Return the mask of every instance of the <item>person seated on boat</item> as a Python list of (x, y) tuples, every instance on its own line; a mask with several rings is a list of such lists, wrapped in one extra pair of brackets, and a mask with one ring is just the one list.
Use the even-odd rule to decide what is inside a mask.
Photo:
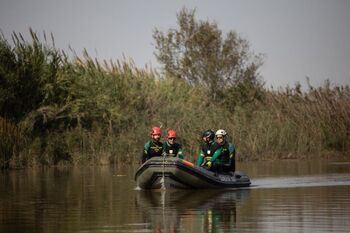
[(235, 172), (235, 149), (234, 145), (228, 142), (226, 138), (227, 134), (225, 130), (224, 129), (220, 129), (215, 132), (216, 140), (217, 144), (221, 147), (221, 152), (219, 156), (222, 162), (222, 171), (225, 172)]
[(163, 143), (163, 150), (166, 154), (166, 156), (173, 157), (177, 157), (183, 159), (184, 159), (183, 151), (182, 148), (181, 144), (180, 144), (175, 141), (177, 136), (176, 131), (172, 130), (169, 130), (167, 134), (167, 139), (165, 143)]
[(161, 136), (161, 131), (160, 127), (153, 127), (151, 131), (151, 140), (145, 143), (142, 156), (142, 163), (146, 162), (149, 159), (153, 157), (160, 156), (162, 156), (163, 152), (163, 144), (160, 140)]
[(221, 165), (220, 167), (221, 162), (218, 158), (221, 152), (221, 147), (214, 141), (215, 133), (213, 130), (209, 129), (209, 130), (204, 131), (202, 135), (203, 141), (204, 142), (201, 146), (201, 147), (196, 164), (198, 166), (204, 167), (210, 170), (219, 172), (220, 170)]

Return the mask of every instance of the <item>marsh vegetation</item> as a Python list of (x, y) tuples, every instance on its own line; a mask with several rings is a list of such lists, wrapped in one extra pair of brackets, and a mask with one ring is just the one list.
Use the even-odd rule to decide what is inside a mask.
[[(53, 36), (40, 40), (34, 31), (30, 29), (31, 41), (26, 41), (20, 33), (13, 33), (11, 44), (4, 36), (0, 37), (0, 168), (35, 166), (39, 165), (128, 163), (139, 161), (143, 143), (148, 139), (151, 126), (160, 124), (165, 131), (170, 128), (177, 131), (188, 160), (195, 160), (202, 131), (208, 128), (225, 128), (238, 150), (237, 160), (254, 160), (288, 158), (300, 158), (340, 156), (350, 156), (350, 86), (336, 86), (326, 80), (322, 87), (302, 87), (298, 84), (293, 87), (274, 89), (265, 87), (258, 70), (262, 63), (261, 57), (250, 53), (248, 43), (231, 32), (224, 39), (216, 24), (194, 20), (194, 12), (183, 11), (178, 17), (180, 27), (165, 33), (155, 32), (154, 37), (157, 43), (157, 57), (164, 68), (161, 73), (149, 68), (138, 68), (130, 61), (99, 61), (89, 55), (87, 51), (81, 56), (68, 56), (67, 53), (55, 47)], [(201, 34), (212, 37), (192, 37), (189, 33)], [(173, 54), (179, 55), (180, 51), (186, 51), (181, 57), (167, 56)]]

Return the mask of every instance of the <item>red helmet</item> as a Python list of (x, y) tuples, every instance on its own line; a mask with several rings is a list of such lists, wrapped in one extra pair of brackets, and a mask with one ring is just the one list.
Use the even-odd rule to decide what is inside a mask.
[(161, 131), (160, 127), (153, 127), (151, 131), (151, 135), (158, 135), (156, 134), (161, 135)]
[(175, 131), (173, 130), (169, 130), (167, 136), (169, 138), (176, 138), (177, 136)]

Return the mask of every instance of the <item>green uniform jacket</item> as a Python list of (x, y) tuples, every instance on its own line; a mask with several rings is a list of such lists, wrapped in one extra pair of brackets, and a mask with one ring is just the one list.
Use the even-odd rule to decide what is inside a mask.
[(225, 143), (220, 147), (222, 148), (221, 153), (219, 156), (220, 157), (222, 161), (222, 165), (224, 165), (224, 171), (235, 171), (235, 149), (234, 145), (225, 141)]
[(196, 164), (197, 166), (201, 166), (204, 165), (205, 160), (204, 162), (205, 157), (210, 157), (210, 161), (217, 164), (221, 164), (221, 160), (219, 158), (222, 148), (215, 142), (211, 142), (208, 144), (203, 144), (201, 147), (200, 154), (199, 152), (198, 158)]
[(152, 140), (145, 143), (142, 156), (142, 163), (143, 163), (149, 159), (156, 156), (162, 156), (163, 150), (163, 143), (161, 142), (156, 142)]

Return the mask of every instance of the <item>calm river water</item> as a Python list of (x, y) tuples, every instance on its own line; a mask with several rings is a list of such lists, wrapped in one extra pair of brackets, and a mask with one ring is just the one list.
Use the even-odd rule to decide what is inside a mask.
[(248, 174), (252, 180), (252, 185), (249, 189), (229, 190), (188, 190), (142, 191), (135, 189), (134, 174), (137, 167), (122, 168), (112, 167), (58, 168), (4, 172), (0, 173), (0, 233), (23, 232), (80, 232), (84, 233), (97, 232), (255, 232), (350, 232), (350, 162), (314, 161), (310, 162), (284, 161), (258, 163), (238, 163), (237, 167)]

